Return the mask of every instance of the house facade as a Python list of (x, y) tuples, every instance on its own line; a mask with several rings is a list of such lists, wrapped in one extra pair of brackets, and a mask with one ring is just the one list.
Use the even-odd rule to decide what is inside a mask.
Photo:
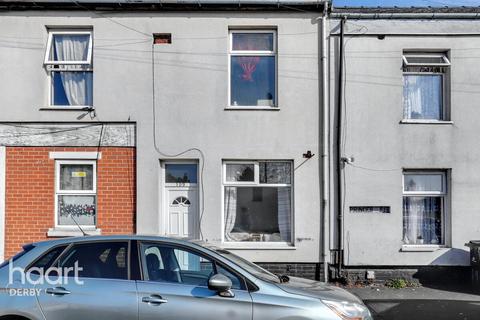
[(319, 278), (326, 253), (323, 247), (327, 231), (323, 230), (322, 127), (322, 44), (320, 39), (326, 4), (320, 1), (267, 1), (220, 3), (191, 1), (180, 4), (165, 2), (122, 3), (78, 1), (4, 2), (0, 22), (0, 69), (4, 80), (0, 86), (0, 105), (6, 106), (0, 118), (1, 169), (3, 229), (0, 233), (5, 257), (11, 256), (25, 242), (81, 234), (78, 225), (88, 234), (135, 233), (198, 239), (226, 248), (277, 271)]
[(333, 117), (340, 129), (335, 132), (335, 155), (341, 174), (334, 183), (340, 195), (336, 202), (336, 211), (341, 216), (332, 227), (332, 242), (343, 249), (343, 262), (346, 270), (407, 269), (414, 273), (423, 268), (454, 267), (462, 268), (470, 265), (468, 248), (464, 244), (479, 237), (478, 206), (475, 200), (480, 189), (477, 156), (480, 150), (477, 140), (476, 122), (480, 115), (476, 107), (479, 102), (477, 74), (478, 49), (480, 44), (480, 30), (476, 19), (477, 11), (469, 8), (429, 9), (344, 9), (333, 10), (330, 21), (330, 56), (331, 70), (335, 70), (330, 79)]

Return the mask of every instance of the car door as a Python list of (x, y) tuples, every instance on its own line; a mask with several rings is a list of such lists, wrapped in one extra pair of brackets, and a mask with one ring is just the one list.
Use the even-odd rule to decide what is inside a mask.
[[(252, 301), (244, 280), (232, 271), (216, 262), (211, 258), (190, 248), (168, 244), (143, 242), (139, 244), (139, 249), (143, 280), (137, 281), (137, 286), (139, 302), (139, 319), (144, 320), (160, 319), (165, 320), (212, 320), (210, 319), (252, 320)], [(229, 277), (232, 281), (232, 287), (233, 297), (222, 297), (208, 288), (208, 279), (216, 273), (221, 273)]]
[(110, 320), (127, 320), (138, 319), (138, 308), (136, 286), (135, 281), (129, 279), (129, 241), (102, 241), (76, 244), (69, 247), (58, 259), (54, 266), (56, 267), (54, 276), (44, 277), (44, 282), (35, 287), (41, 290), (37, 300), (47, 320), (76, 320), (95, 319)]

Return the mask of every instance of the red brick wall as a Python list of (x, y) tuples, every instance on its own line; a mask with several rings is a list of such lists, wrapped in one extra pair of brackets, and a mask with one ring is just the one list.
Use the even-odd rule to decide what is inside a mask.
[[(56, 151), (80, 152), (97, 151), (97, 148), (47, 147), (6, 147), (6, 189), (5, 226), (5, 257), (8, 258), (20, 250), (22, 245), (26, 243), (47, 239), (47, 231), (55, 225), (54, 199), (55, 189), (55, 160), (49, 158), (49, 152)], [(136, 203), (135, 148), (128, 148), (102, 147), (100, 151), (102, 155), (97, 164), (97, 227), (102, 229), (102, 234), (130, 234), (135, 232), (135, 217)]]

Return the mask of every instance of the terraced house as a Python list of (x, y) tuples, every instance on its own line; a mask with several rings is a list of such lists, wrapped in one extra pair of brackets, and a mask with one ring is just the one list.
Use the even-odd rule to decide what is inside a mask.
[(88, 234), (138, 233), (201, 239), (232, 250), (251, 260), (265, 263), (270, 268), (319, 279), (326, 251), (323, 247), (325, 243), (322, 176), (324, 153), (321, 136), (323, 101), (321, 36), (328, 4), (318, 0), (204, 1), (66, 1), (62, 0), (24, 1), (0, 1), (0, 68), (3, 80), (0, 86), (0, 142), (1, 146), (0, 160), (0, 239), (4, 257), (10, 257), (24, 242), (81, 234), (79, 226)]

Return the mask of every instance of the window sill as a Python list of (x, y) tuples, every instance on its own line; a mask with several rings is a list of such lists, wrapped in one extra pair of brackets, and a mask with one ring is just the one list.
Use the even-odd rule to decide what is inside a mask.
[(230, 111), (234, 110), (241, 111), (250, 111), (254, 110), (261, 111), (279, 111), (280, 109), (279, 107), (261, 106), (238, 106), (236, 107), (232, 106), (228, 106), (230, 107), (225, 107), (224, 110)]
[(39, 110), (42, 111), (94, 111), (95, 109), (94, 107), (90, 106), (49, 106), (45, 107), (40, 107)]
[(453, 121), (435, 120), (421, 120), (409, 119), (405, 119), (400, 121), (400, 124), (422, 124), (441, 125), (452, 125), (454, 124)]
[[(81, 236), (85, 235), (77, 228), (79, 227), (58, 227), (56, 228), (50, 228), (47, 233), (48, 238), (49, 237), (70, 237)], [(85, 233), (90, 236), (97, 235), (101, 235), (101, 229), (98, 229), (94, 227), (89, 227), (87, 228), (82, 228)]]
[(401, 251), (404, 252), (433, 252), (447, 247), (443, 245), (424, 245), (418, 244), (420, 245), (402, 245)]

